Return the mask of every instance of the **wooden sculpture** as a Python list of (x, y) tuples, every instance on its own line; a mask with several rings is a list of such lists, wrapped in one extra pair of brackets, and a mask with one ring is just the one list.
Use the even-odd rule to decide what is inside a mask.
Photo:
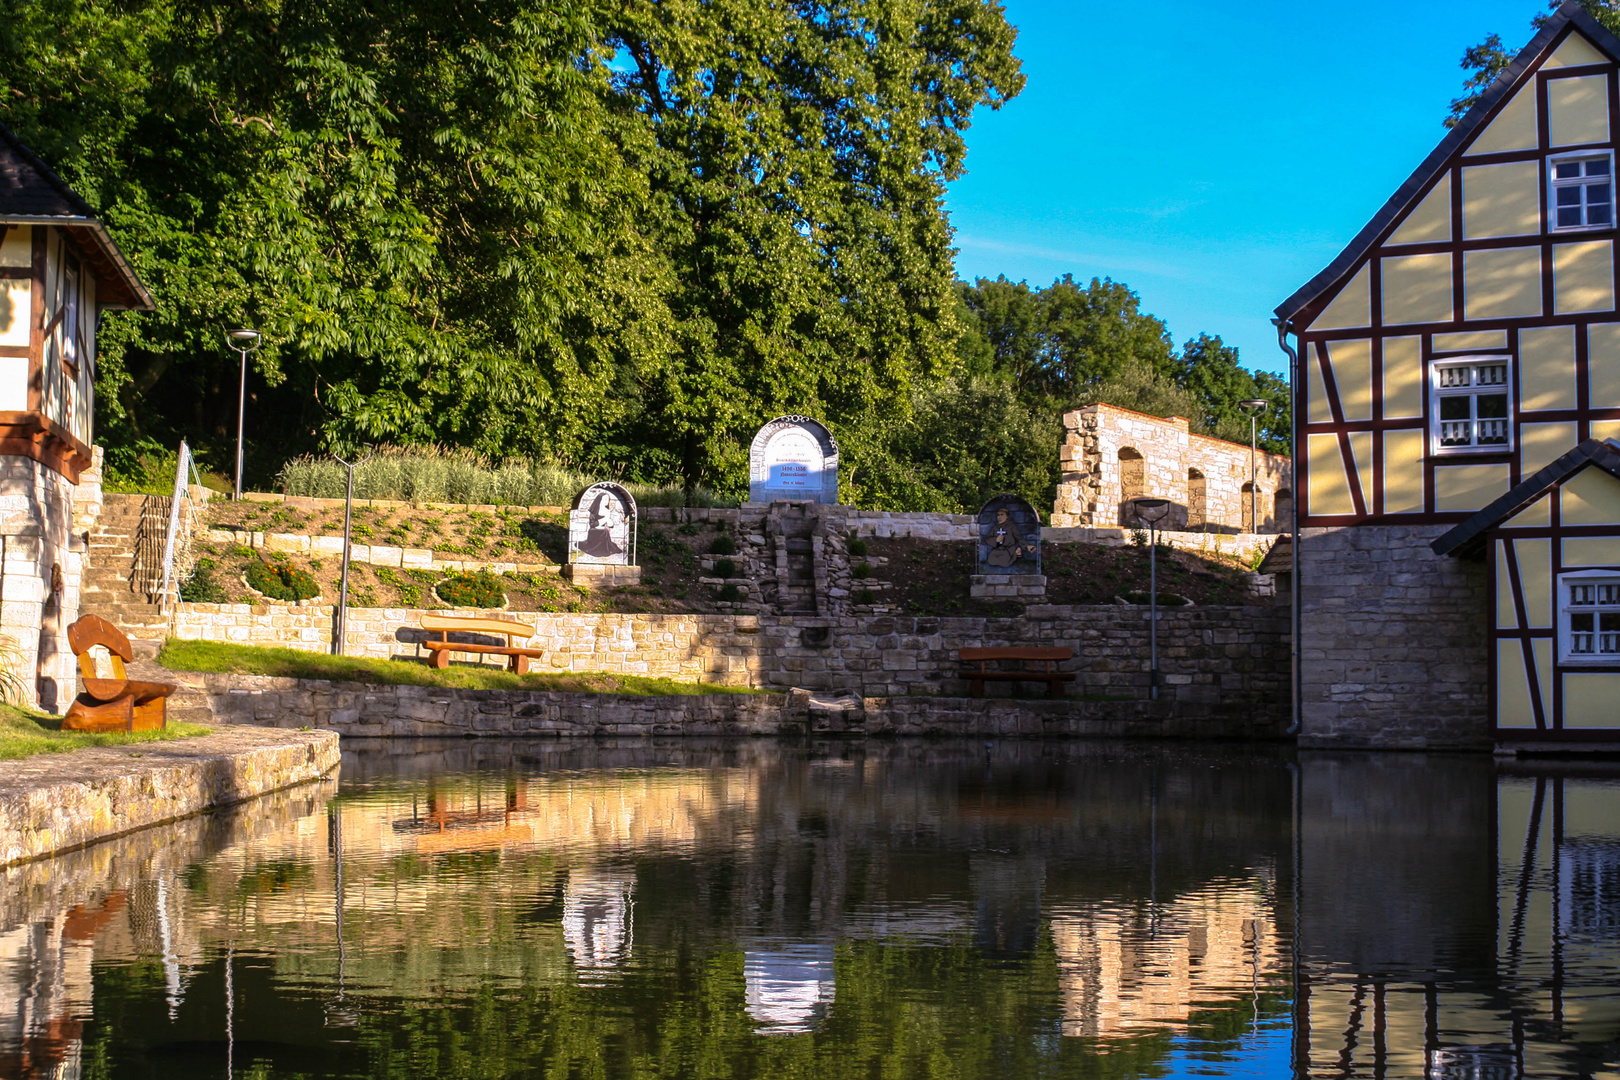
[[(62, 729), (94, 732), (159, 730), (166, 726), (166, 698), (178, 688), (174, 685), (127, 679), (125, 665), (133, 660), (133, 653), (127, 636), (111, 623), (96, 615), (85, 615), (68, 628), (68, 643), (77, 657), (85, 689), (69, 707), (62, 723)], [(106, 648), (108, 670), (103, 671), (91, 650), (97, 646)]]

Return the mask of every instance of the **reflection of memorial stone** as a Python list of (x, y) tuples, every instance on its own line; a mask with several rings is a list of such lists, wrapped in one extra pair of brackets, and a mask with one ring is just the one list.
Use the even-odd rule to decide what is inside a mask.
[(1040, 537), (1040, 518), (1029, 503), (1018, 496), (1003, 494), (995, 497), (984, 505), (977, 516), (979, 534), (975, 571), (970, 595), (980, 599), (1030, 600), (1044, 598), (1045, 580), (1041, 573)]
[(759, 1033), (799, 1033), (813, 1030), (834, 998), (834, 953), (831, 943), (815, 944), (788, 944), (769, 949), (746, 950), (744, 967), (746, 1010), (757, 1023)]
[(838, 449), (828, 429), (816, 420), (804, 416), (789, 415), (776, 418), (762, 427), (753, 440), (750, 451), (750, 501), (800, 500), (824, 504), (838, 504)]
[(573, 581), (608, 584), (627, 584), (639, 581), (639, 569), (636, 565), (636, 508), (634, 499), (627, 489), (617, 483), (602, 482), (585, 489), (575, 500), (569, 515), (568, 555), (569, 575)]
[(571, 871), (564, 894), (562, 924), (565, 943), (582, 980), (599, 979), (616, 969), (628, 958), (631, 944), (631, 909), (634, 875), (602, 871)]

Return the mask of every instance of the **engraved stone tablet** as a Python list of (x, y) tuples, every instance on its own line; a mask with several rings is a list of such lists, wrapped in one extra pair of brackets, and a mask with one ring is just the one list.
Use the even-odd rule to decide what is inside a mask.
[(979, 537), (976, 572), (980, 575), (1037, 575), (1041, 573), (1039, 517), (1028, 502), (1016, 495), (999, 495), (985, 504), (978, 514)]
[(633, 497), (622, 485), (604, 481), (585, 489), (576, 499), (569, 515), (568, 560), (569, 564), (635, 566), (636, 508)]
[(828, 429), (818, 421), (804, 416), (788, 415), (774, 419), (762, 427), (753, 440), (750, 452), (750, 502), (797, 500), (833, 505), (838, 503), (838, 449)]

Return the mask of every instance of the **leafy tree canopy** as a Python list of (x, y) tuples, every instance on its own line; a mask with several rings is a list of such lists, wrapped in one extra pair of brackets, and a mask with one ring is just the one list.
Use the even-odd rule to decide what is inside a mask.
[[(1459, 65), (1470, 75), (1464, 82), (1462, 95), (1452, 101), (1444, 122), (1446, 127), (1454, 127), (1513, 60), (1514, 53), (1505, 49), (1500, 35), (1494, 33), (1487, 36), (1481, 43), (1466, 50)], [(1581, 0), (1582, 6), (1594, 19), (1611, 32), (1620, 33), (1620, 4), (1610, 0)], [(1537, 15), (1532, 20), (1532, 28), (1539, 31), (1563, 0), (1549, 0), (1548, 11)]]

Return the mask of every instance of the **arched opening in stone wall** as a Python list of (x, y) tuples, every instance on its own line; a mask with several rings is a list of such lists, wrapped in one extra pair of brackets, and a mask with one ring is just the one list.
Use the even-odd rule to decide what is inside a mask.
[(1281, 489), (1274, 495), (1274, 519), (1273, 530), (1277, 532), (1283, 532), (1291, 529), (1292, 511), (1292, 497), (1290, 489)]
[(1132, 447), (1122, 447), (1118, 452), (1120, 471), (1121, 499), (1120, 520), (1122, 525), (1133, 526), (1139, 523), (1135, 511), (1134, 500), (1145, 495), (1146, 468), (1144, 455)]
[(1254, 496), (1255, 486), (1250, 482), (1245, 482), (1241, 489), (1241, 507), (1242, 521), (1241, 532), (1250, 533), (1256, 531), (1254, 515), (1257, 501)]
[(1187, 531), (1204, 531), (1208, 521), (1207, 498), (1207, 479), (1198, 469), (1189, 468), (1187, 478)]

